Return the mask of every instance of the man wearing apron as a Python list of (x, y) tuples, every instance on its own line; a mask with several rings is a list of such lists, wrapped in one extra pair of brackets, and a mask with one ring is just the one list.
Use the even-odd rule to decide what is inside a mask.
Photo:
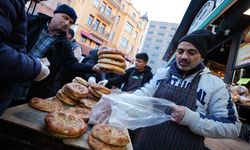
[(209, 44), (213, 38), (213, 34), (207, 30), (199, 30), (183, 37), (178, 43), (176, 54), (176, 60), (168, 67), (158, 71), (149, 84), (139, 90), (135, 91), (133, 94), (147, 96), (152, 96), (166, 99), (173, 102), (178, 105), (170, 108), (171, 120), (154, 126), (143, 128), (139, 136), (133, 145), (135, 150), (171, 150), (175, 149), (182, 150), (195, 150), (206, 149), (204, 142), (204, 137), (229, 138), (234, 138), (239, 136), (241, 126), (235, 106), (232, 101), (229, 93), (224, 82), (219, 78), (211, 74), (211, 72), (202, 62), (206, 56)]
[(113, 86), (118, 87), (122, 86), (120, 85), (123, 84), (125, 85), (122, 87), (122, 91), (126, 91), (129, 92), (134, 91), (139, 88), (152, 79), (153, 75), (149, 66), (147, 66), (148, 59), (148, 55), (145, 53), (140, 53), (136, 55), (136, 58), (135, 67), (134, 67), (127, 69), (125, 74), (108, 80), (108, 83), (105, 85), (110, 88)]

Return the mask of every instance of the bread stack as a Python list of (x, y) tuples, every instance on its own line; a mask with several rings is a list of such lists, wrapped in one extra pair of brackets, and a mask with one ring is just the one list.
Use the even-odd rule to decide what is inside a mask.
[(113, 127), (109, 125), (102, 124), (98, 124), (93, 127), (91, 132), (88, 137), (88, 142), (91, 148), (92, 148), (95, 150), (109, 149), (112, 150), (124, 150), (126, 149), (126, 145), (130, 142), (128, 136), (120, 129)]
[(101, 68), (102, 69), (109, 70), (107, 71), (112, 72), (118, 74), (125, 74), (126, 65), (126, 61), (124, 57), (124, 53), (120, 52), (122, 51), (112, 49), (108, 49), (106, 50), (102, 50), (98, 51), (98, 61), (97, 66)]
[(88, 85), (88, 82), (83, 79), (79, 77), (76, 77), (73, 81), (72, 83), (65, 84), (62, 89), (61, 89), (57, 92), (56, 97), (58, 99), (66, 104), (71, 105), (76, 105), (79, 101), (80, 99), (85, 98), (88, 96), (89, 90), (88, 92), (88, 87), (85, 85)]
[(91, 84), (88, 88), (89, 92), (89, 98), (93, 99), (98, 101), (102, 96), (104, 94), (110, 94), (111, 92), (112, 91), (104, 86), (95, 84)]

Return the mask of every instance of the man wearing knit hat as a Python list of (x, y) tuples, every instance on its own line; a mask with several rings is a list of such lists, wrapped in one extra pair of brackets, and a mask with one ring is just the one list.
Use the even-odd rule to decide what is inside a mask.
[(206, 57), (209, 45), (213, 38), (213, 34), (207, 30), (198, 30), (181, 38), (178, 44), (176, 54), (176, 60), (169, 67), (160, 69), (158, 71), (151, 81), (141, 89), (134, 92), (135, 95), (150, 96), (161, 98), (174, 102), (176, 105), (166, 108), (166, 113), (171, 115), (171, 120), (164, 122), (160, 124), (148, 127), (142, 129), (138, 137), (134, 142), (134, 150), (148, 150), (177, 149), (181, 150), (186, 149), (188, 150), (205, 149), (204, 141), (204, 137), (229, 138), (234, 138), (239, 136), (241, 126), (235, 106), (232, 100), (224, 82), (219, 78), (211, 74), (211, 71), (204, 65), (202, 61)]
[(55, 95), (58, 89), (60, 89), (60, 77), (59, 73), (61, 68), (63, 67), (76, 74), (76, 75), (83, 76), (87, 73), (93, 73), (100, 70), (93, 65), (83, 64), (79, 64), (78, 61), (75, 57), (70, 45), (70, 41), (66, 38), (66, 31), (75, 23), (77, 19), (77, 15), (73, 8), (65, 4), (62, 4), (56, 8), (52, 17), (40, 13), (34, 16), (28, 15), (28, 43), (27, 48), (28, 54), (32, 57), (42, 59), (45, 63), (49, 65), (50, 74), (44, 81), (40, 82), (27, 83), (27, 85), (24, 85), (17, 91), (15, 99), (21, 103), (25, 102), (31, 98), (35, 96), (45, 98)]

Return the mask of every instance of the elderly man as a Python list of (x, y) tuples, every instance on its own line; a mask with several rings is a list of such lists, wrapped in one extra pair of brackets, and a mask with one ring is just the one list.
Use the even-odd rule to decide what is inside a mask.
[(18, 83), (25, 82), (25, 81), (34, 80), (38, 81), (41, 80), (47, 76), (50, 70), (38, 60), (28, 56), (25, 48), (27, 41), (26, 33), (27, 29), (26, 27), (27, 23), (26, 21), (25, 2), (30, 0), (17, 0), (5, 1), (1, 0), (0, 3), (0, 63), (0, 109), (0, 116), (11, 101)]
[(170, 67), (159, 70), (158, 72), (148, 84), (140, 90), (135, 91), (134, 94), (148, 96), (152, 96), (169, 100), (177, 104), (177, 106), (173, 106), (170, 111), (171, 117), (171, 121), (167, 121), (161, 124), (149, 127), (143, 128), (139, 136), (134, 143), (134, 149), (139, 150), (159, 150), (168, 149), (193, 150), (204, 149), (204, 137), (223, 138), (234, 138), (239, 135), (241, 126), (235, 106), (232, 101), (229, 93), (224, 82), (219, 78), (211, 74), (210, 70), (204, 65), (202, 61), (206, 57), (208, 45), (214, 36), (209, 30), (199, 30), (183, 37), (178, 43), (176, 55), (176, 61), (171, 64)]
[(59, 88), (60, 82), (60, 69), (63, 67), (79, 75), (83, 75), (87, 73), (95, 71), (99, 71), (99, 68), (93, 65), (83, 64), (79, 64), (77, 59), (74, 56), (69, 40), (67, 39), (66, 32), (76, 21), (77, 17), (76, 13), (73, 8), (65, 4), (61, 4), (63, 5), (58, 6), (54, 12), (53, 18), (43, 14), (39, 14), (35, 16), (28, 16), (28, 42), (27, 49), (30, 56), (37, 58), (43, 58), (47, 63), (51, 72), (47, 78), (41, 82), (34, 82), (31, 87), (27, 98), (28, 100), (35, 96), (43, 98), (54, 96)]

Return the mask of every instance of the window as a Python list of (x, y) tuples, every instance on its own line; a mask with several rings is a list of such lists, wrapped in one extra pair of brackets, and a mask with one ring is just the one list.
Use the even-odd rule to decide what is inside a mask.
[(126, 38), (122, 37), (120, 44), (120, 47), (124, 48), (125, 49), (126, 49), (128, 44), (128, 40)]
[(167, 29), (167, 27), (165, 26), (160, 26), (160, 29)]
[(145, 48), (150, 48), (150, 45), (145, 45)]
[(115, 33), (113, 30), (110, 34), (109, 39), (111, 42), (113, 40)]
[(159, 43), (162, 43), (164, 41), (159, 39), (158, 39), (154, 40)]
[(161, 48), (159, 46), (155, 46), (155, 49), (158, 50)]
[(107, 16), (110, 16), (111, 12), (112, 12), (112, 8), (108, 7), (107, 6), (105, 13)]
[(115, 22), (117, 24), (118, 24), (120, 20), (120, 16), (117, 16)]
[(153, 53), (152, 55), (153, 57), (157, 57), (159, 55), (157, 53)]
[(155, 28), (157, 26), (154, 25), (150, 25), (151, 28)]
[(138, 35), (138, 32), (135, 32), (133, 38), (134, 39), (136, 39)]
[(128, 50), (128, 52), (132, 52), (134, 48), (134, 46), (132, 44), (131, 46)]
[(95, 7), (98, 7), (100, 0), (94, 0), (94, 3)]
[(81, 36), (81, 42), (85, 43), (86, 41), (86, 37), (85, 36)]
[(170, 38), (174, 36), (173, 34), (169, 34), (169, 36)]
[(164, 33), (159, 32), (158, 35), (160, 36), (164, 36), (166, 34)]
[(131, 33), (133, 29), (133, 26), (128, 22), (126, 22), (125, 31), (128, 31), (126, 32)]
[(100, 29), (99, 33), (100, 32), (101, 34), (105, 34), (104, 33), (106, 26), (105, 24), (101, 24)]
[(104, 12), (106, 8), (107, 4), (104, 2), (103, 1), (100, 7), (100, 12)]
[(149, 31), (148, 34), (154, 34), (154, 32), (153, 31)]
[(152, 39), (151, 38), (147, 38), (147, 41), (151, 41)]
[(98, 27), (99, 27), (100, 21), (97, 19), (94, 24), (93, 26), (93, 30), (97, 31)]
[(171, 27), (172, 32), (173, 31), (176, 31), (176, 28), (175, 27)]
[(133, 12), (132, 15), (132, 17), (135, 21), (136, 17), (136, 13)]
[(90, 27), (93, 22), (94, 18), (94, 16), (90, 15), (89, 15), (87, 22), (87, 23)]
[(125, 6), (126, 5), (122, 4), (122, 10), (126, 9), (125, 8)]
[(155, 61), (151, 60), (148, 62), (151, 64), (155, 64)]

